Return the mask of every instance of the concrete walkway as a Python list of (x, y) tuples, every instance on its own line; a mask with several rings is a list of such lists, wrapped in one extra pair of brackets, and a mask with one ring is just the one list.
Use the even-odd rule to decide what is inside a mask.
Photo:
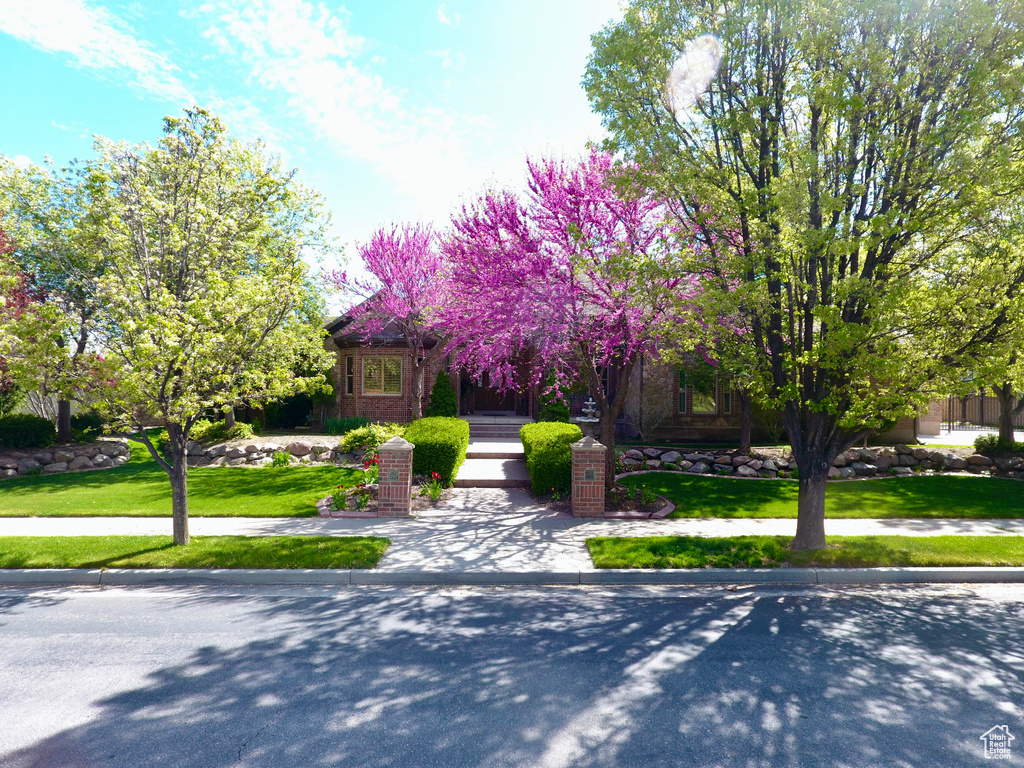
[[(485, 574), (545, 572), (594, 572), (584, 539), (596, 536), (686, 535), (691, 536), (794, 535), (796, 519), (581, 520), (537, 506), (526, 491), (514, 488), (456, 488), (448, 502), (411, 520), (291, 518), (190, 518), (190, 532), (196, 536), (227, 535), (369, 535), (391, 538), (393, 544), (375, 571), (400, 573), (420, 571)], [(832, 519), (825, 521), (829, 535), (961, 535), (1024, 536), (1024, 520)], [(0, 518), (0, 536), (135, 535), (168, 535), (171, 527), (169, 518)]]

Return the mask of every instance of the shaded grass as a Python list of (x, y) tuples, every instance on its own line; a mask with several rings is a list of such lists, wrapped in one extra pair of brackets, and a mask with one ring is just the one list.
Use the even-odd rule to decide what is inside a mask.
[[(826, 518), (966, 518), (983, 519), (1024, 517), (1024, 483), (1000, 478), (938, 475), (829, 483), (826, 495)], [(619, 482), (632, 486), (642, 486), (673, 501), (677, 506), (671, 517), (774, 518), (797, 518), (798, 482), (789, 480), (750, 480), (692, 475), (684, 473), (652, 473), (625, 477)]]
[(391, 543), (389, 539), (376, 537), (316, 537), (310, 536), (266, 537), (225, 536), (193, 537), (187, 547), (175, 546), (170, 536), (76, 536), (72, 537), (0, 537), (0, 568), (187, 568), (328, 569), (373, 568)]
[[(171, 491), (168, 476), (155, 462), (142, 444), (131, 442), (131, 459), (121, 467), (87, 472), (17, 478), (0, 482), (0, 517), (123, 516), (142, 517), (171, 516)], [(357, 470), (324, 466), (190, 468), (188, 475), (189, 515), (199, 517), (300, 517), (316, 515), (315, 502), (339, 484), (353, 484), (363, 474)]]
[(678, 568), (870, 567), (921, 566), (944, 567), (967, 566), (1024, 566), (1024, 537), (1008, 536), (950, 536), (916, 537), (887, 535), (883, 536), (827, 536), (827, 549), (815, 551), (790, 551), (785, 548), (792, 539), (786, 536), (694, 537), (590, 537), (586, 543), (597, 568)]

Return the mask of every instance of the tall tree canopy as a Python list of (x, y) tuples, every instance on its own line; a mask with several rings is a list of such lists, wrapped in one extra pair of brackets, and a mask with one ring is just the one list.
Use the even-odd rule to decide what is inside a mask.
[[(166, 117), (163, 137), (156, 147), (106, 144), (102, 165), (108, 174), (103, 243), (108, 267), (99, 283), (107, 356), (93, 393), (117, 424), (139, 431), (154, 459), (170, 475), (175, 542), (188, 544), (186, 448), (192, 426), (206, 411), (284, 396), (321, 382), (331, 359), (323, 347), (325, 333), (320, 322), (308, 322), (306, 307), (310, 290), (302, 250), (325, 248), (324, 220), (318, 196), (304, 188), (258, 145), (248, 147), (231, 138), (220, 121), (202, 109), (191, 109), (182, 117)], [(169, 440), (164, 457), (143, 430), (155, 420), (166, 428)]]
[[(626, 402), (632, 370), (642, 356), (658, 354), (658, 339), (666, 324), (679, 319), (681, 302), (699, 292), (699, 279), (683, 272), (680, 255), (687, 248), (679, 229), (668, 225), (664, 204), (627, 168), (616, 171), (610, 154), (592, 151), (582, 162), (548, 161), (528, 162), (528, 193), (522, 202), (509, 191), (488, 193), (456, 217), (453, 232), (443, 245), (448, 260), (449, 280), (442, 321), (450, 334), (450, 346), (461, 365), (474, 374), (489, 372), (495, 385), (513, 387), (517, 362), (528, 358), (536, 385), (550, 369), (556, 371), (556, 386), (567, 386), (571, 377), (583, 379), (600, 410), (599, 438), (608, 449), (606, 483), (614, 484), (615, 422)], [(607, 391), (601, 377), (607, 368), (617, 372), (617, 389)]]
[(445, 334), (436, 321), (436, 313), (443, 294), (443, 261), (436, 234), (429, 226), (408, 225), (379, 229), (369, 241), (358, 248), (363, 265), (370, 276), (369, 280), (338, 271), (328, 277), (329, 284), (358, 301), (348, 312), (354, 323), (354, 327), (368, 339), (390, 327), (395, 328), (410, 349), (412, 362), (412, 418), (422, 418), (422, 400), (424, 392), (424, 370), (444, 349)]
[[(104, 224), (99, 199), (104, 194), (102, 173), (91, 163), (74, 162), (69, 168), (57, 169), (50, 165), (21, 168), (0, 156), (0, 198), (8, 212), (6, 223), (15, 233), (18, 245), (14, 258), (47, 303), (47, 326), (44, 332), (33, 333), (33, 343), (25, 345), (15, 367), (20, 381), (34, 392), (34, 408), (57, 421), (58, 440), (70, 441), (71, 402), (82, 393), (82, 380), (89, 372), (100, 312), (97, 285), (106, 268), (106, 252), (100, 241)], [(56, 412), (49, 413), (51, 398), (57, 398)]]
[(716, 253), (718, 268), (735, 285), (757, 354), (750, 357), (762, 370), (763, 395), (781, 408), (800, 475), (799, 514), (794, 548), (823, 548), (825, 480), (833, 458), (872, 429), (916, 410), (943, 371), (928, 347), (932, 342), (913, 302), (936, 257), (954, 243), (987, 186), (1018, 184), (1019, 176), (1011, 172), (1021, 153), (1024, 17), (1020, 0), (855, 0), (840, 4), (815, 0), (761, 0), (733, 5), (707, 0), (633, 0), (621, 20), (595, 35), (584, 86), (611, 133), (608, 145), (652, 172), (679, 209), (697, 217), (711, 209), (716, 219), (704, 218), (704, 228), (720, 226), (739, 233), (734, 245)]

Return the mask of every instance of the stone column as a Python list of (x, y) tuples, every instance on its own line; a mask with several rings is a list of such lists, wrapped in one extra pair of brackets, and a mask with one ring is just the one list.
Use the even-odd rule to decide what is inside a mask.
[(575, 517), (603, 517), (605, 508), (605, 456), (607, 448), (592, 437), (588, 436), (571, 445), (572, 457), (572, 487), (571, 504), (572, 512)]
[(409, 517), (411, 508), (411, 483), (414, 445), (400, 437), (394, 437), (379, 446), (378, 517)]

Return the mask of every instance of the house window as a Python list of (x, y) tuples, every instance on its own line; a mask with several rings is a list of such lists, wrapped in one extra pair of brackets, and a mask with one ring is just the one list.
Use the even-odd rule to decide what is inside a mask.
[(724, 387), (723, 396), (723, 413), (729, 415), (733, 413), (733, 387), (731, 382), (726, 382)]
[(363, 358), (363, 394), (370, 395), (400, 395), (402, 391), (402, 361), (401, 357), (368, 356)]
[(678, 382), (679, 414), (684, 415), (713, 415), (717, 413), (717, 375), (704, 375), (700, 370), (695, 374), (680, 369), (678, 376)]
[(355, 363), (355, 359), (352, 355), (345, 358), (345, 395), (354, 395)]

